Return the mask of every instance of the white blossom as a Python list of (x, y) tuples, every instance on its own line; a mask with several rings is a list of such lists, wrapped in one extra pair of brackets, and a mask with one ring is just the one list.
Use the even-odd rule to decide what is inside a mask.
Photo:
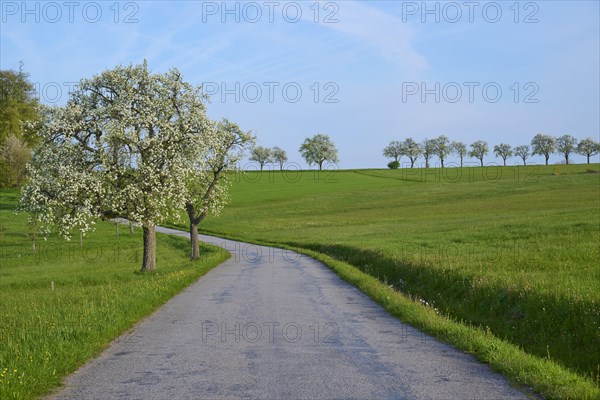
[(64, 107), (45, 107), (43, 120), (34, 127), (41, 139), (41, 144), (34, 154), (29, 167), (31, 182), (23, 189), (19, 210), (30, 212), (30, 217), (38, 221), (46, 233), (55, 228), (66, 237), (74, 230), (89, 231), (98, 218), (122, 217), (145, 226), (152, 226), (169, 219), (176, 218), (188, 199), (188, 179), (206, 166), (202, 164), (210, 144), (211, 125), (206, 115), (203, 95), (200, 88), (184, 82), (176, 69), (163, 74), (151, 74), (146, 63), (137, 66), (120, 66), (80, 82)]

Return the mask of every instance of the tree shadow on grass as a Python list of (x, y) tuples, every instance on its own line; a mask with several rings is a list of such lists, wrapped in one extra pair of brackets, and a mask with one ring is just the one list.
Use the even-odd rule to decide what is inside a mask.
[(484, 328), (489, 327), (496, 336), (514, 343), (530, 353), (542, 357), (549, 357), (567, 367), (594, 379), (598, 368), (597, 356), (600, 352), (600, 341), (594, 321), (600, 319), (600, 311), (595, 301), (567, 299), (554, 294), (491, 283), (481, 283), (478, 276), (451, 269), (392, 256), (382, 251), (359, 248), (342, 244), (288, 243), (293, 246), (310, 249), (348, 263), (408, 296), (425, 301), (453, 319)]

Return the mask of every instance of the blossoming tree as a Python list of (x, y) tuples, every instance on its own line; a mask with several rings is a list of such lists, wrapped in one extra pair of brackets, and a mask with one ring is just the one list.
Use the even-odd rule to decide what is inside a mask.
[(333, 141), (326, 135), (322, 134), (318, 134), (310, 138), (306, 138), (302, 145), (300, 146), (299, 151), (309, 165), (318, 165), (320, 170), (322, 170), (323, 164), (326, 161), (337, 163), (339, 162), (338, 153)]
[(36, 127), (42, 143), (34, 155), (30, 166), (31, 182), (23, 189), (20, 209), (30, 212), (30, 218), (36, 219), (47, 233), (54, 227), (68, 239), (72, 230), (89, 231), (98, 218), (124, 218), (142, 225), (144, 245), (142, 271), (154, 271), (156, 264), (156, 248), (155, 225), (165, 220), (177, 218), (186, 203), (187, 181), (198, 169), (204, 168), (202, 155), (208, 152), (214, 132), (206, 115), (201, 89), (183, 81), (180, 73), (174, 69), (162, 74), (151, 73), (145, 61), (142, 65), (120, 66), (88, 79), (82, 80), (64, 107), (46, 108), (44, 118)]
[[(189, 219), (190, 228), (191, 258), (196, 260), (200, 255), (198, 237), (198, 224), (209, 214), (218, 215), (228, 200), (228, 189), (231, 182), (230, 178), (231, 174), (237, 171), (237, 162), (242, 158), (244, 151), (254, 145), (255, 139), (251, 132), (243, 132), (238, 125), (224, 119), (212, 125), (213, 132), (211, 146), (206, 153), (198, 153), (195, 158), (196, 162), (194, 173), (188, 180), (187, 189), (187, 196), (185, 208)], [(202, 135), (197, 138), (202, 142)]]

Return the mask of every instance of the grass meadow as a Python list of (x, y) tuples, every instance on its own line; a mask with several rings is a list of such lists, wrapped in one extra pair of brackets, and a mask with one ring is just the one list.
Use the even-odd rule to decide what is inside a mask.
[(122, 226), (118, 235), (115, 225), (110, 223), (98, 223), (95, 231), (84, 238), (82, 247), (78, 236), (68, 242), (56, 237), (38, 241), (34, 253), (25, 215), (13, 213), (19, 194), (15, 191), (0, 191), (0, 399), (28, 399), (37, 398), (60, 384), (61, 379), (104, 349), (112, 341), (173, 296), (230, 255), (217, 247), (202, 246), (203, 258), (196, 262), (189, 261), (189, 243), (188, 239), (157, 234), (157, 269), (155, 274), (141, 274), (142, 240), (141, 230), (137, 228), (131, 237), (127, 226)]
[[(528, 384), (549, 398), (581, 397), (592, 398), (599, 394), (600, 367), (600, 166), (593, 165), (572, 165), (450, 168), (440, 169), (289, 171), (246, 172), (235, 177), (231, 192), (232, 202), (218, 218), (208, 218), (200, 227), (202, 232), (295, 248), (321, 258), (329, 265), (340, 263), (351, 266), (354, 272), (339, 273), (381, 302), (386, 304), (390, 292), (409, 299), (429, 311), (418, 318), (399, 311), (391, 312), (444, 339), (478, 354), (464, 334), (449, 334), (446, 328), (435, 329), (421, 317), (434, 314), (482, 333), (482, 341), (499, 340), (519, 355), (508, 369), (498, 363), (490, 363), (518, 382)], [(366, 281), (383, 285), (385, 296)], [(571, 387), (579, 377), (583, 382), (581, 391)], [(550, 372), (555, 366), (566, 372), (559, 377)], [(476, 354), (486, 361), (495, 357)], [(358, 272), (363, 278), (347, 278)]]

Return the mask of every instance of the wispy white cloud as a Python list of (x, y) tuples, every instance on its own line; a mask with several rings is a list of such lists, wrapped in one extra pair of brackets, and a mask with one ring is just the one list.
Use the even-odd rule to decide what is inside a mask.
[[(319, 25), (345, 34), (373, 48), (383, 57), (393, 62), (403, 69), (414, 71), (419, 71), (429, 66), (425, 57), (417, 52), (412, 42), (414, 35), (409, 25), (403, 23), (401, 19), (395, 16), (361, 2), (348, 1), (336, 3), (339, 7), (339, 11), (333, 17), (340, 22), (334, 23), (323, 23)], [(306, 15), (306, 18), (313, 18), (313, 15)], [(325, 4), (324, 0), (319, 2)]]
[[(195, 66), (205, 74), (205, 79), (227, 76), (231, 79), (258, 79), (269, 80), (312, 79), (316, 75), (328, 76), (346, 66), (362, 62), (369, 62), (377, 56), (376, 62), (386, 63), (394, 69), (417, 73), (428, 66), (427, 60), (414, 49), (413, 42), (414, 32), (397, 17), (365, 3), (357, 2), (340, 2), (337, 15), (338, 23), (314, 23), (313, 15), (305, 6), (302, 15), (304, 21), (292, 25), (279, 19), (274, 23), (216, 23), (212, 18), (208, 24), (202, 22), (201, 8), (184, 3), (177, 3), (178, 18), (163, 18), (168, 22), (153, 30), (144, 29), (139, 38), (144, 45), (144, 54), (148, 59), (163, 60), (170, 65), (174, 63), (182, 69)], [(327, 14), (321, 2), (321, 18)], [(216, 66), (211, 70), (205, 67), (209, 65)], [(157, 9), (152, 11), (158, 13), (165, 10)], [(251, 53), (246, 52), (248, 48), (254, 49)]]

